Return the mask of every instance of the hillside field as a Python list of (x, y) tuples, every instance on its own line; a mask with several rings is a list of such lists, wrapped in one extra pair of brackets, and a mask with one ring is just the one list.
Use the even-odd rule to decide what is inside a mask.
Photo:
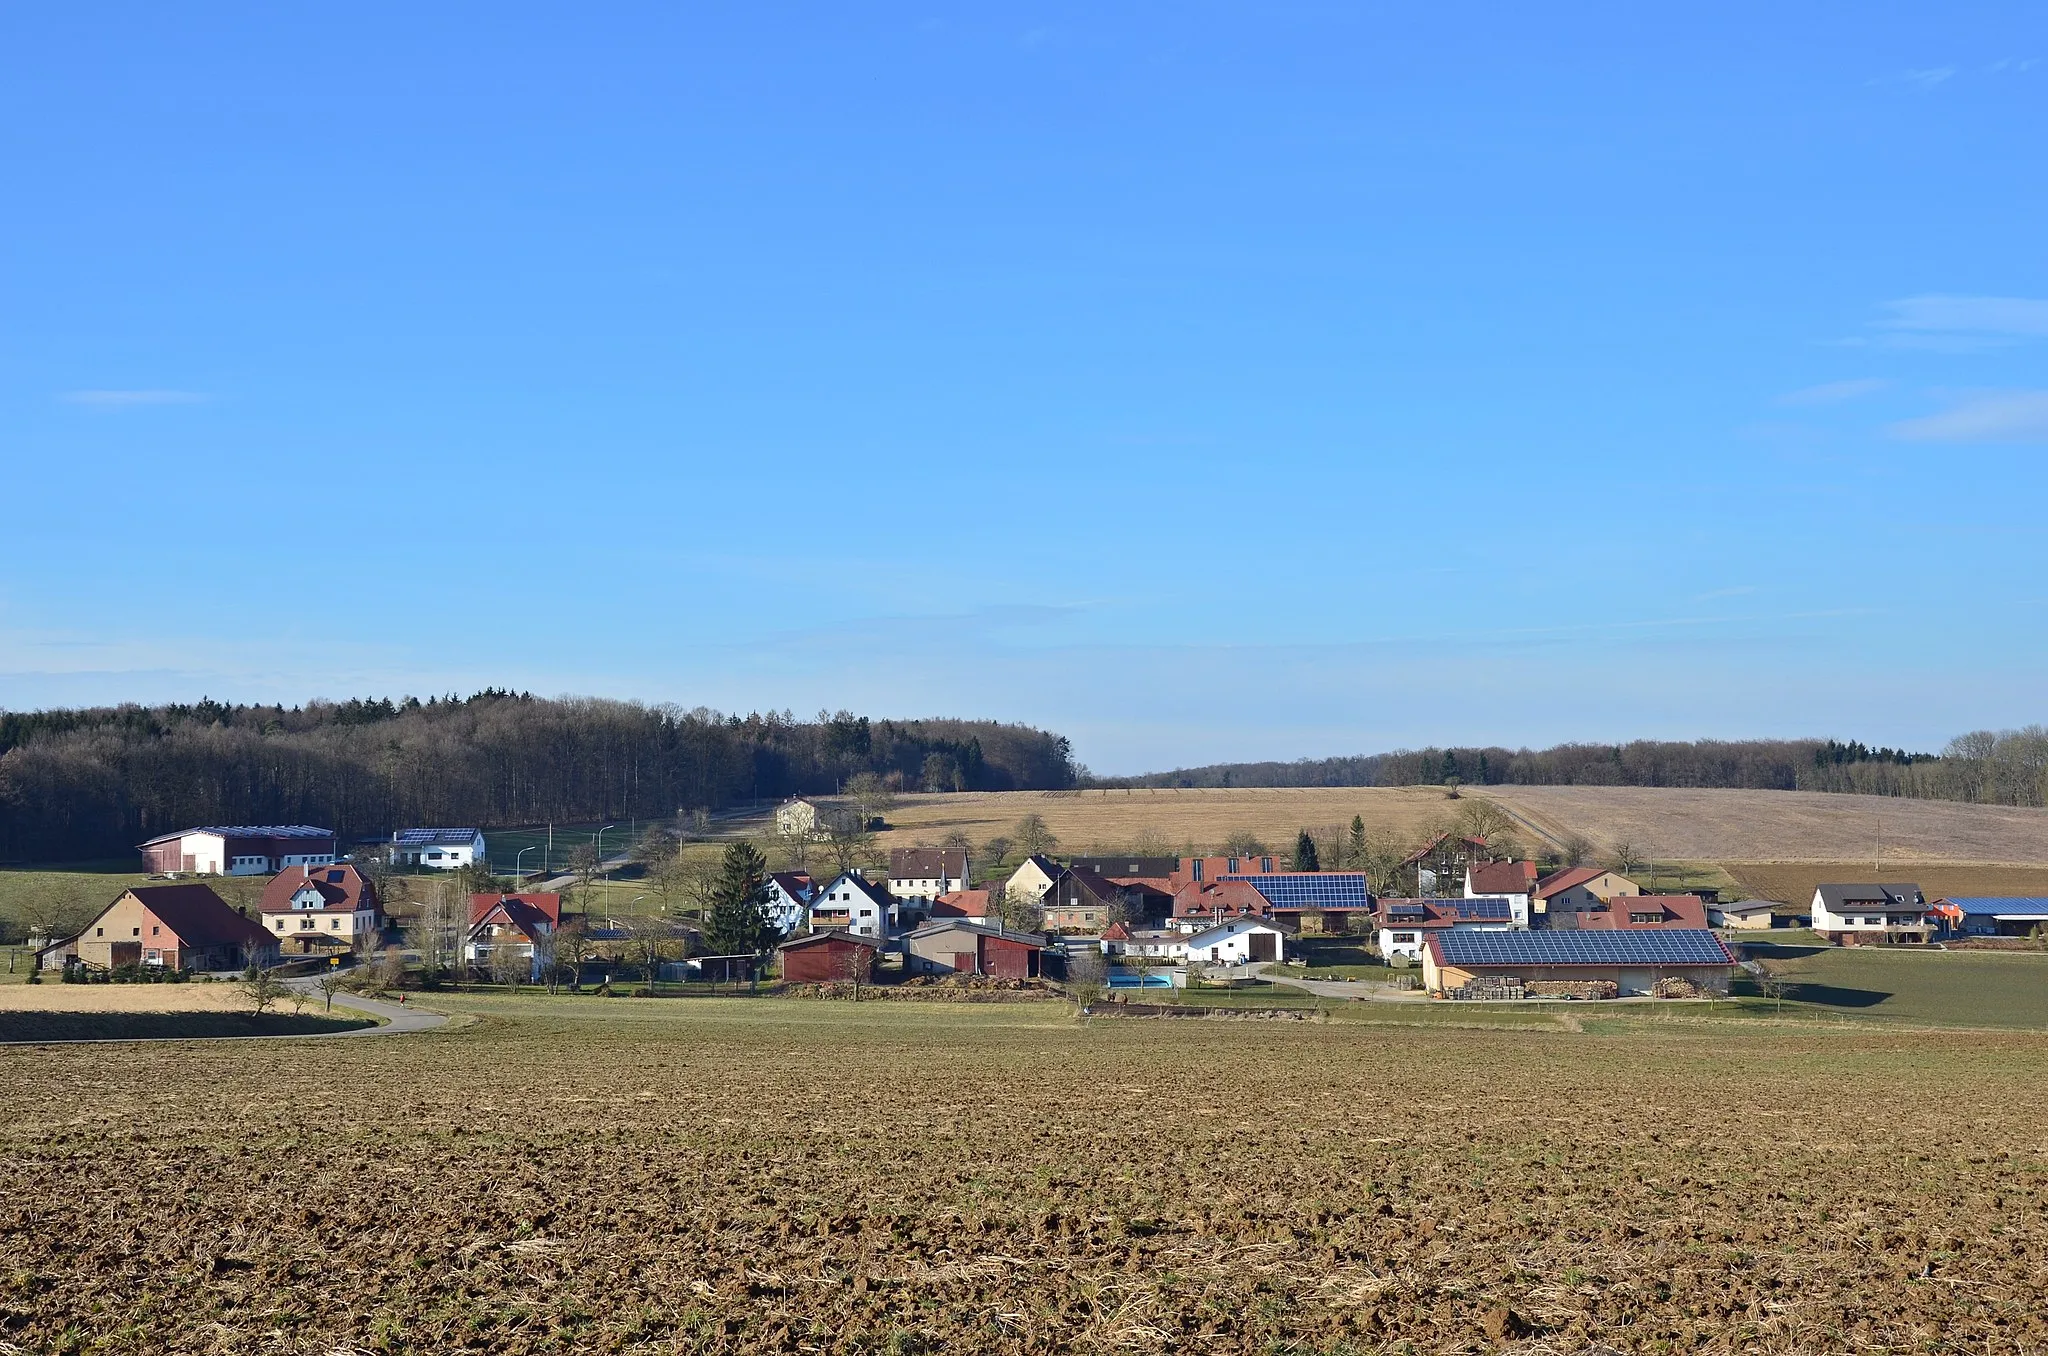
[[(1526, 824), (1525, 848), (1577, 832), (1603, 851), (1625, 841), (1640, 855), (1669, 861), (1771, 863), (1860, 863), (1866, 879), (1874, 861), (1911, 879), (1914, 864), (1939, 862), (2048, 867), (2048, 810), (1819, 793), (1614, 787), (1466, 787), (1465, 797), (1492, 799)], [(1211, 851), (1235, 830), (1250, 830), (1277, 851), (1287, 851), (1299, 830), (1345, 826), (1358, 814), (1370, 833), (1412, 842), (1460, 808), (1439, 787), (1393, 788), (1129, 789), (904, 796), (890, 813), (884, 846), (936, 843), (958, 829), (978, 844), (993, 836), (1009, 836), (1023, 814), (1041, 814), (1065, 852), (1128, 851), (1149, 837), (1166, 852)]]

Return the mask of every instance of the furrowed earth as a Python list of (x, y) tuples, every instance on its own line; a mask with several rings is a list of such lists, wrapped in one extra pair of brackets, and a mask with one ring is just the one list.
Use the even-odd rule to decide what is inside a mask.
[(0, 1050), (0, 1351), (161, 1352), (1158, 1352), (2034, 1350), (2048, 1340), (2048, 1133), (2041, 1116), (2048, 1047), (2039, 1036), (1617, 1020), (1516, 1031), (1324, 1021), (1076, 1021), (1065, 1006), (962, 1007), (805, 1001), (456, 998), (472, 1023), (425, 1036)]

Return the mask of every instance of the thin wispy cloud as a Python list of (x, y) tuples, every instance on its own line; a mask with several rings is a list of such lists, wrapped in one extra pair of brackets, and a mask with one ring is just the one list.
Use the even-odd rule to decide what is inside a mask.
[(2013, 73), (2017, 74), (2030, 72), (2041, 64), (2038, 58), (2017, 59), (2006, 58), (1993, 63), (1985, 68), (1987, 74)]
[(2048, 299), (1933, 294), (1906, 298), (1885, 303), (1890, 316), (1880, 323), (1882, 329), (1912, 332), (1961, 333), (2025, 337), (2048, 337)]
[(1889, 431), (1894, 437), (1909, 441), (1964, 443), (2048, 443), (2048, 390), (2025, 390), (1983, 394), (1966, 399), (1942, 412), (1893, 424)]
[(1819, 384), (1790, 392), (1778, 397), (1775, 403), (1782, 406), (1808, 407), (1837, 404), (1857, 399), (1884, 389), (1888, 383), (1881, 378), (1860, 378)]
[(128, 408), (146, 406), (187, 405), (202, 403), (209, 398), (205, 393), (171, 389), (84, 389), (65, 392), (60, 397), (65, 403), (100, 408)]
[(1906, 83), (1924, 90), (1931, 90), (1953, 78), (1956, 74), (1956, 68), (1951, 65), (1921, 69), (1910, 69), (1902, 73), (1900, 78)]

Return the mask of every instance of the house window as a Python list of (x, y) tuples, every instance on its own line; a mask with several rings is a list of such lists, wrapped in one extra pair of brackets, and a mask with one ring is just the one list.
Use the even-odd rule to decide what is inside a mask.
[(1416, 934), (1412, 933), (1396, 933), (1392, 935), (1392, 942), (1397, 945), (1402, 944), (1413, 944), (1416, 940)]
[(139, 926), (132, 929), (132, 936), (138, 937), (142, 934)]
[(280, 918), (275, 921), (276, 930), (283, 931), (287, 927), (284, 919)]
[(105, 934), (103, 926), (95, 929), (95, 937), (104, 937)]
[(160, 926), (152, 925), (151, 931), (151, 935), (154, 936), (160, 935), (161, 930)]
[(1227, 873), (1234, 875), (1239, 873), (1239, 859), (1235, 857), (1231, 857), (1227, 859)]

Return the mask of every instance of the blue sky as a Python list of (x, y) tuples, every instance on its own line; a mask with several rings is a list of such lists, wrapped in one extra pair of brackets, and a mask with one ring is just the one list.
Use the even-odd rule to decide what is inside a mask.
[(1098, 772), (1459, 742), (1817, 733), (1926, 748), (1961, 730), (2043, 718), (2048, 383), (2048, 12), (2035, 5), (1821, 5), (123, 6), (76, 3), (0, 11), (0, 471), (0, 706), (462, 691), (489, 684), (738, 708), (986, 715), (1060, 728)]

